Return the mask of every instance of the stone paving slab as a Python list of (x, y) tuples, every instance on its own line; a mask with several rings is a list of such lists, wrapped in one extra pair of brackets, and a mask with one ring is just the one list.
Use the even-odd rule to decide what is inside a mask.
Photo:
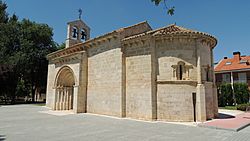
[(63, 111), (57, 111), (49, 110), (47, 111), (38, 111), (39, 113), (43, 113), (57, 116), (62, 116), (74, 114), (75, 113), (71, 110), (65, 111), (67, 110)]
[(209, 121), (199, 124), (199, 126), (204, 127), (212, 128), (216, 129), (220, 129), (227, 130), (236, 131), (236, 132), (250, 125), (250, 113), (244, 113), (242, 114), (236, 115), (233, 117), (222, 119), (215, 119), (211, 121)]
[(218, 130), (207, 128), (202, 128), (195, 126), (190, 126), (173, 124), (162, 122), (145, 122), (123, 118), (114, 118), (91, 114), (68, 114), (57, 116), (48, 112), (50, 110), (42, 106), (27, 105), (17, 105), (13, 106), (0, 106), (0, 140), (3, 141), (71, 141), (169, 141), (240, 141), (249, 141), (250, 137), (250, 127), (247, 127), (238, 132), (234, 132), (222, 130)]

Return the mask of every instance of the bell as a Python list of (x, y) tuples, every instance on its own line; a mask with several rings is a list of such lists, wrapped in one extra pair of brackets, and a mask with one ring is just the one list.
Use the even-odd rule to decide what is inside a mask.
[(77, 29), (74, 28), (73, 31), (73, 38), (77, 38)]
[(84, 40), (86, 39), (86, 34), (83, 30), (81, 33), (81, 39)]

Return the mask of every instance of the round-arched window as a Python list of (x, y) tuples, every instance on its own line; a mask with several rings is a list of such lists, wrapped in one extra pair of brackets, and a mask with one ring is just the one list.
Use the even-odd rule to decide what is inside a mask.
[(81, 39), (82, 41), (86, 41), (87, 35), (87, 34), (85, 29), (81, 29)]
[(72, 34), (73, 39), (77, 39), (78, 37), (78, 31), (77, 27), (73, 27)]

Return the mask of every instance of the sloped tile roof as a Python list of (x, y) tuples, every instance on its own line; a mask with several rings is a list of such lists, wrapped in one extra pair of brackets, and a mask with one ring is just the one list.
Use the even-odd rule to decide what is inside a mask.
[(219, 64), (217, 64), (215, 68), (215, 72), (226, 71), (240, 70), (245, 69), (250, 69), (250, 56), (242, 56), (241, 55), (240, 60), (236, 58), (232, 58), (224, 59), (219, 62)]
[(206, 36), (210, 38), (214, 41), (213, 48), (217, 43), (217, 42), (216, 38), (209, 34), (204, 32), (201, 32), (189, 29), (179, 26), (178, 26), (174, 24), (170, 24), (172, 25), (165, 26), (165, 27), (153, 30), (143, 33), (131, 36), (123, 39), (123, 41), (134, 39), (140, 37), (147, 35), (157, 36), (168, 35), (186, 34), (197, 34)]
[(159, 35), (163, 35), (175, 33), (185, 33), (183, 32), (187, 33), (190, 32), (194, 32), (194, 30), (187, 29), (176, 25), (175, 24), (171, 24), (171, 25), (158, 29), (157, 29), (153, 31), (150, 32), (152, 32), (154, 36)]
[(180, 26), (174, 25), (176, 24), (171, 24), (171, 25), (161, 28), (148, 32), (154, 35), (152, 36), (163, 35), (179, 34), (185, 33), (187, 34), (191, 33), (204, 35), (214, 38), (214, 37), (207, 33), (201, 32), (194, 30), (188, 29)]

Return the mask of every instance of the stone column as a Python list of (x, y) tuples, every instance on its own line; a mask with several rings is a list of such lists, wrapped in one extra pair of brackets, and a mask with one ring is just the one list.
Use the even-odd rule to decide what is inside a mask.
[(56, 110), (60, 110), (60, 96), (61, 88), (59, 87), (57, 87), (57, 91), (56, 96), (57, 97), (56, 100)]
[(177, 80), (177, 76), (176, 73), (177, 69), (177, 65), (172, 65), (173, 71), (172, 80)]
[(69, 101), (68, 103), (69, 95), (69, 87), (66, 87), (66, 93), (65, 100), (66, 110), (69, 110)]
[(57, 110), (56, 106), (57, 104), (57, 97), (58, 89), (56, 88), (54, 88), (55, 93), (54, 94), (54, 101), (53, 105), (52, 110)]
[(205, 86), (202, 82), (202, 61), (201, 63), (202, 59), (201, 56), (200, 47), (203, 47), (201, 41), (197, 40), (196, 43), (197, 59), (197, 83), (199, 84), (197, 84), (196, 105), (196, 117), (197, 121), (206, 121), (206, 107), (205, 90)]
[(69, 91), (69, 98), (68, 103), (69, 101), (69, 109), (70, 111), (73, 107), (73, 102), (72, 104), (73, 98), (73, 88), (71, 87)]
[(61, 87), (60, 94), (60, 110), (63, 110), (63, 87)]
[(63, 110), (66, 110), (66, 87), (63, 87), (63, 103), (62, 101), (63, 105)]

